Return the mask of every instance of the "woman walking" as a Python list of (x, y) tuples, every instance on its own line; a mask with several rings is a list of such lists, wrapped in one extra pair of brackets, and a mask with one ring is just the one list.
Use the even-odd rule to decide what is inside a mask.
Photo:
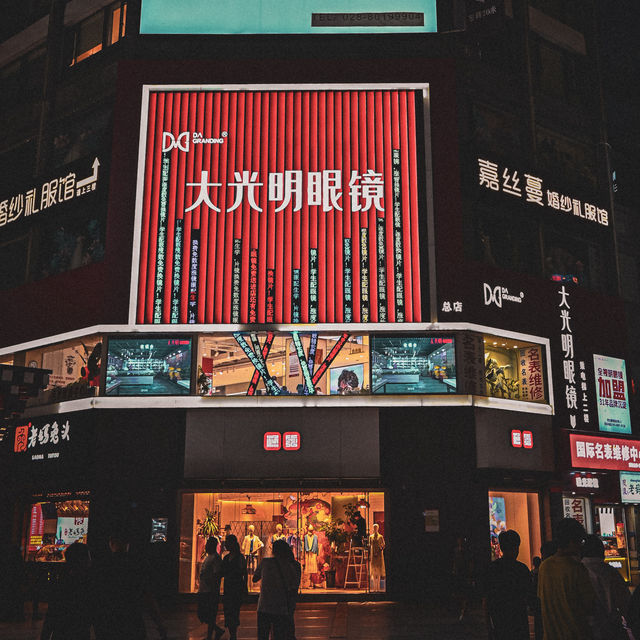
[(206, 557), (201, 567), (198, 594), (198, 617), (200, 621), (207, 624), (208, 628), (206, 640), (211, 640), (215, 629), (215, 640), (219, 640), (224, 633), (224, 629), (216, 625), (217, 612), (219, 603), (220, 584), (222, 576), (222, 560), (217, 550), (219, 542), (217, 538), (211, 536), (207, 541), (205, 547)]
[(229, 631), (231, 640), (237, 640), (237, 632), (240, 622), (240, 608), (247, 592), (247, 574), (246, 561), (240, 550), (236, 535), (228, 534), (225, 540), (225, 546), (228, 552), (222, 562), (222, 572), (224, 580), (224, 591), (223, 600), (225, 624)]

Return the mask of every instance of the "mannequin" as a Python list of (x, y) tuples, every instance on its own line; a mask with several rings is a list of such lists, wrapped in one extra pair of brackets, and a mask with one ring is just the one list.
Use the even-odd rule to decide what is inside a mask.
[(286, 535), (283, 531), (283, 526), (281, 523), (277, 523), (276, 526), (276, 530), (274, 534), (272, 535), (271, 540), (271, 545), (278, 540), (286, 539)]
[[(247, 572), (249, 576), (252, 576), (256, 567), (256, 559), (261, 548), (265, 546), (259, 537), (255, 535), (255, 525), (249, 525), (248, 529), (248, 533), (245, 537), (242, 544), (242, 552), (247, 561)], [(250, 589), (252, 584), (252, 583), (250, 579), (248, 582)]]
[(373, 526), (373, 532), (369, 537), (370, 569), (370, 573), (372, 584), (372, 592), (381, 591), (380, 583), (382, 578), (386, 576), (385, 569), (384, 554), (385, 542), (383, 537), (379, 532), (379, 526), (376, 522)]
[(318, 543), (318, 538), (314, 531), (313, 526), (309, 525), (303, 539), (304, 543), (304, 566), (302, 580), (302, 584), (303, 588), (309, 588), (311, 585), (311, 576), (317, 574), (317, 560), (319, 548)]

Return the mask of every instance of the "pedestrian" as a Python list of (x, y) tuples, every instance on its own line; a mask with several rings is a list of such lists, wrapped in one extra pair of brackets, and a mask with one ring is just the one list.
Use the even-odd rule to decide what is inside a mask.
[(109, 539), (109, 554), (102, 562), (96, 563), (92, 573), (93, 595), (96, 606), (94, 626), (97, 640), (143, 640), (147, 636), (142, 612), (146, 609), (154, 622), (161, 638), (166, 638), (166, 630), (162, 621), (157, 603), (152, 593), (143, 564), (135, 555), (129, 553), (129, 542), (125, 533), (121, 532), (112, 535)]
[(544, 634), (544, 640), (593, 640), (593, 635), (589, 621), (593, 609), (595, 595), (587, 569), (579, 560), (586, 535), (583, 525), (573, 519), (565, 517), (556, 527), (557, 552), (543, 561), (539, 569), (538, 594), (541, 604)]
[(200, 568), (199, 581), (197, 614), (200, 621), (208, 625), (206, 640), (211, 640), (215, 630), (215, 640), (219, 640), (225, 632), (224, 628), (217, 626), (216, 621), (219, 602), (220, 584), (222, 577), (222, 559), (218, 552), (219, 540), (215, 537), (210, 537), (205, 544), (206, 557)]
[[(290, 613), (289, 628), (289, 640), (296, 640), (295, 629), (295, 620), (294, 615), (297, 602), (298, 591), (296, 587), (296, 590), (291, 590), (289, 594)], [(288, 562), (293, 566), (296, 577), (296, 581), (298, 585), (300, 584), (302, 575), (302, 568), (300, 562), (297, 561), (291, 547), (287, 544), (286, 549)]]
[(587, 536), (583, 549), (582, 563), (587, 569), (596, 596), (593, 611), (593, 634), (594, 640), (607, 640), (619, 637), (624, 633), (621, 616), (626, 612), (630, 599), (630, 593), (623, 578), (617, 570), (604, 562), (604, 545), (598, 536), (592, 534)]
[(514, 529), (500, 532), (498, 540), (502, 556), (490, 564), (485, 578), (483, 603), (488, 633), (490, 640), (529, 640), (528, 607), (532, 602), (532, 584), (530, 572), (527, 566), (517, 560), (521, 540), (519, 534)]
[(290, 559), (288, 544), (283, 540), (276, 540), (273, 545), (273, 557), (265, 558), (258, 566), (253, 576), (253, 582), (261, 581), (257, 612), (258, 634), (258, 640), (269, 640), (271, 631), (273, 628), (273, 640), (290, 640), (291, 628), (291, 621), (295, 607), (294, 601), (300, 582), (300, 577)]
[(247, 574), (246, 561), (241, 552), (237, 537), (232, 534), (227, 534), (225, 541), (225, 546), (228, 552), (223, 559), (222, 568), (224, 583), (223, 605), (224, 609), (225, 625), (228, 629), (230, 634), (230, 640), (237, 640), (237, 630), (240, 624), (240, 609), (247, 593)]
[(91, 559), (88, 547), (80, 542), (75, 542), (68, 547), (64, 553), (65, 561), (62, 574), (57, 583), (52, 586), (49, 598), (48, 607), (39, 640), (89, 640), (92, 622), (93, 608), (90, 585), (89, 571)]

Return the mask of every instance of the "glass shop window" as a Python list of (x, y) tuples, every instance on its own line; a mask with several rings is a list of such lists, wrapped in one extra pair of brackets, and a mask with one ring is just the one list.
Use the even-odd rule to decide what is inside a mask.
[(205, 557), (204, 548), (207, 539), (212, 536), (218, 537), (221, 555), (226, 555), (225, 540), (231, 534), (236, 537), (247, 562), (249, 591), (259, 592), (259, 583), (252, 583), (252, 575), (262, 558), (271, 556), (274, 540), (285, 540), (302, 566), (301, 591), (319, 593), (349, 593), (386, 591), (384, 492), (354, 491), (337, 492), (320, 490), (305, 492), (283, 490), (276, 492), (244, 493), (236, 492), (214, 493), (186, 493), (182, 495), (180, 533), (179, 590), (188, 593), (197, 591), (200, 567)]
[[(200, 395), (213, 396), (256, 395), (353, 395), (369, 393), (369, 336), (353, 335), (345, 337), (292, 332), (278, 335), (263, 333), (200, 337), (199, 349), (198, 390)], [(260, 355), (253, 363), (249, 358), (248, 351)]]
[(486, 396), (540, 403), (547, 403), (546, 365), (543, 346), (535, 344), (498, 336), (484, 335)]
[(23, 546), (25, 550), (25, 557), (26, 561), (45, 562), (64, 562), (64, 552), (68, 546), (75, 542), (87, 543), (90, 501), (86, 500), (75, 499), (69, 500), (36, 502), (31, 505), (27, 515), (28, 519)]

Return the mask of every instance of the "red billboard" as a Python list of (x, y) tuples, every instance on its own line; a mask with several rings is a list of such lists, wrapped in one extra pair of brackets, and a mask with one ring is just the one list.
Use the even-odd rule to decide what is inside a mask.
[(248, 90), (144, 87), (137, 217), (137, 260), (133, 270), (138, 324), (421, 322), (420, 261), (420, 205), (418, 174), (424, 171), (424, 89), (362, 89), (328, 86), (316, 89)]
[(640, 470), (640, 441), (616, 438), (593, 436), (571, 433), (570, 437), (571, 459), (572, 467), (577, 468), (617, 470), (621, 471)]

